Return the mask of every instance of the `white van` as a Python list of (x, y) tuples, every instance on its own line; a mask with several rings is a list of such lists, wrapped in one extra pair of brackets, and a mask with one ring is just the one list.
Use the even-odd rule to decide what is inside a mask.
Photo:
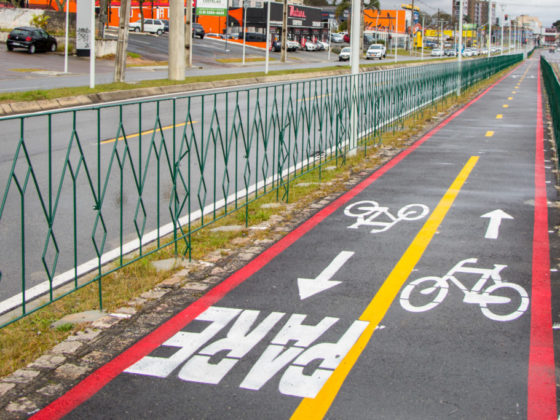
[[(155, 33), (153, 34), (161, 35), (165, 30), (165, 26), (164, 22), (158, 19), (144, 19), (144, 32)], [(137, 20), (139, 21), (129, 23), (129, 30), (137, 32), (141, 31), (141, 20)]]

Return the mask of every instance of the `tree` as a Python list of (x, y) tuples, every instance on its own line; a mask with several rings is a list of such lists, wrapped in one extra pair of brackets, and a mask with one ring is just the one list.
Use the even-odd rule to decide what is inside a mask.
[(432, 23), (432, 16), (425, 12), (421, 11), (419, 13), (419, 19), (421, 23), (423, 19), (424, 21), (424, 25), (427, 26), (431, 25)]
[(364, 16), (364, 10), (376, 10), (379, 14), (380, 8), (380, 4), (379, 0), (365, 0), (361, 2), (360, 25), (360, 51), (363, 51), (363, 40), (365, 27)]
[(551, 25), (554, 26), (558, 32), (559, 30), (560, 32), (560, 20), (558, 20)]

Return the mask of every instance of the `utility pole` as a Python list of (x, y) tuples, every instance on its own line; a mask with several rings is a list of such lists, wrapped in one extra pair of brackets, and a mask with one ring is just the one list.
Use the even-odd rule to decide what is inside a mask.
[(117, 46), (114, 74), (114, 82), (125, 82), (126, 54), (128, 39), (128, 32), (131, 0), (123, 0), (120, 5), (119, 14), (119, 22)]
[(192, 49), (193, 45), (192, 39), (192, 23), (193, 17), (192, 0), (187, 0), (185, 31), (185, 45), (186, 65), (188, 68), (192, 68), (192, 53), (193, 53)]
[(412, 47), (414, 36), (413, 29), (414, 31), (414, 0), (412, 0), (411, 3), (411, 12), (410, 31), (410, 36), (409, 47), (409, 51), (412, 52)]
[(169, 45), (168, 77), (170, 80), (179, 81), (185, 79), (185, 38), (184, 21), (185, 23), (184, 5), (183, 0), (170, 0), (169, 19)]
[(287, 60), (287, 48), (286, 50), (287, 42), (287, 33), (288, 11), (288, 4), (287, 0), (283, 0), (283, 19), (281, 37), (282, 37), (281, 42), (281, 62), (285, 63)]

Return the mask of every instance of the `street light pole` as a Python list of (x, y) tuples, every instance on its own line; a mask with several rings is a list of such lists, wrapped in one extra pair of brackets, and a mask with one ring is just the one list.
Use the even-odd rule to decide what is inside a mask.
[(243, 29), (243, 38), (242, 59), (242, 64), (245, 65), (246, 49), (246, 10), (247, 12), (246, 5), (246, 0), (243, 0), (243, 19), (242, 23)]
[(356, 153), (358, 133), (357, 119), (357, 111), (359, 70), (360, 52), (360, 36), (361, 0), (352, 0), (352, 7), (350, 39), (351, 47), (351, 65), (352, 83), (351, 87), (352, 91), (351, 115), (350, 122), (351, 129), (350, 134), (349, 153), (350, 157)]
[(504, 26), (504, 11), (505, 5), (503, 4), (501, 4), (501, 10), (502, 12), (500, 18), (500, 27), (501, 31), (500, 40), (500, 55), (503, 55), (503, 46)]
[(460, 0), (459, 21), (459, 29), (458, 52), (457, 50), (458, 58), (458, 80), (457, 93), (458, 97), (461, 93), (462, 77), (462, 57), (463, 35), (463, 0)]
[(396, 9), (395, 28), (395, 37), (394, 35), (395, 43), (395, 64), (398, 60), (398, 36), (397, 38), (398, 31), (398, 9)]
[(268, 74), (269, 70), (269, 53), (270, 31), (270, 16), (271, 0), (268, 0), (267, 7), (266, 35), (265, 58), (265, 74)]
[(424, 20), (425, 18), (423, 14), (422, 19), (422, 29), (421, 52), (421, 60), (425, 59), (424, 58), (424, 24)]
[(492, 4), (491, 0), (488, 0), (488, 43), (487, 41), (488, 47), (488, 51), (487, 53), (488, 59), (491, 55), (491, 40), (492, 34), (491, 15), (491, 4)]

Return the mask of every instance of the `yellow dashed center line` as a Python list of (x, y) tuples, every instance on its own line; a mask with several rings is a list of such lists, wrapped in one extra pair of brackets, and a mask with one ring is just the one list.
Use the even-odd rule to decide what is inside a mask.
[(510, 106), (506, 104), (505, 105), (504, 103), (503, 108), (507, 108)]
[(508, 97), (508, 100), (513, 100), (513, 97)]
[(307, 101), (308, 101), (325, 97), (329, 97), (332, 95), (328, 94), (322, 94), (324, 95), (320, 95), (307, 98), (302, 98), (298, 99), (298, 102)]
[[(196, 121), (191, 121), (193, 122), (175, 124), (175, 126), (171, 125), (160, 128), (162, 129), (157, 129), (157, 131), (162, 131), (166, 130), (171, 129), (174, 127), (177, 128), (182, 127), (188, 124), (195, 124), (198, 122)], [(147, 130), (140, 133), (137, 133), (126, 135), (127, 140), (138, 137), (141, 135), (145, 135), (154, 133), (155, 129), (150, 129), (152, 130)], [(121, 137), (105, 140), (100, 143), (102, 144), (106, 144), (124, 140), (125, 136), (119, 136)]]
[(377, 327), (384, 317), (398, 293), (427, 248), (477, 162), (480, 157), (472, 156), (468, 161), (438, 204), (431, 215), (382, 285), (359, 319), (370, 323), (360, 337), (325, 383), (315, 398), (304, 398), (292, 416), (292, 420), (322, 419), (326, 414), (344, 382), (371, 338)]
[(488, 137), (492, 137), (494, 135), (494, 131), (487, 131), (485, 136)]
[(497, 114), (496, 117), (496, 119), (502, 119), (503, 117), (503, 115), (501, 114)]

